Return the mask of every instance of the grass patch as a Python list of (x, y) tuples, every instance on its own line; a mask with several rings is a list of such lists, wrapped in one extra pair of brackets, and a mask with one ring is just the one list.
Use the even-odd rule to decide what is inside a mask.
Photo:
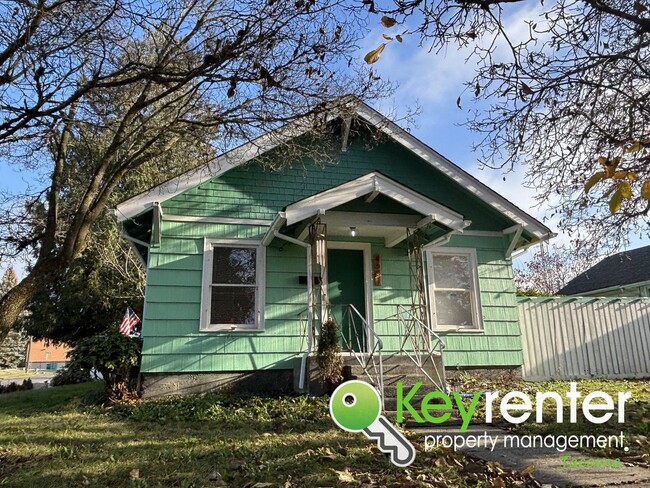
[[(0, 404), (0, 483), (17, 488), (87, 486), (135, 487), (272, 486), (284, 488), (314, 486), (358, 486), (364, 483), (380, 486), (502, 486), (532, 484), (530, 477), (505, 472), (444, 450), (424, 454), (420, 436), (412, 439), (419, 451), (416, 462), (407, 470), (397, 468), (362, 435), (346, 433), (334, 427), (327, 414), (327, 399), (304, 397), (269, 397), (213, 395), (141, 402), (133, 405), (120, 405), (108, 411), (87, 404), (101, 393), (101, 383), (86, 383), (77, 385), (3, 395)], [(503, 478), (494, 485), (494, 477)]]
[[(538, 383), (526, 383), (524, 389), (529, 396), (534, 397), (536, 392), (554, 391), (560, 394), (564, 402), (563, 423), (556, 423), (556, 407), (554, 401), (546, 401), (543, 408), (544, 422), (539, 424), (535, 422), (535, 414), (531, 413), (531, 419), (521, 424), (509, 424), (502, 420), (496, 422), (501, 426), (519, 434), (542, 435), (618, 435), (623, 432), (625, 436), (625, 445), (630, 451), (613, 448), (586, 448), (581, 450), (600, 456), (616, 458), (650, 467), (650, 383), (646, 380), (576, 380), (581, 396), (578, 400), (577, 423), (569, 423), (569, 407), (565, 392), (569, 391), (570, 381), (553, 381)], [(610, 395), (618, 406), (618, 392), (632, 392), (632, 397), (625, 403), (625, 423), (618, 423), (616, 410), (610, 420), (602, 424), (595, 424), (585, 420), (581, 410), (582, 400), (588, 394), (595, 391), (601, 391)], [(593, 412), (599, 416), (601, 412)]]
[(10, 380), (18, 378), (25, 378), (33, 376), (39, 373), (38, 371), (34, 370), (30, 370), (26, 371), (23, 369), (0, 369), (0, 380)]

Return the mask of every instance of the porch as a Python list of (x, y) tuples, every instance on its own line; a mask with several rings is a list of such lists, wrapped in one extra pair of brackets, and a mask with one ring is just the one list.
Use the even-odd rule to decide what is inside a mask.
[[(324, 321), (332, 321), (336, 327), (345, 359), (345, 379), (360, 378), (375, 385), (384, 399), (394, 397), (396, 382), (429, 384), (428, 389), (446, 389), (443, 351), (446, 344), (433, 327), (424, 254), (426, 248), (445, 244), (454, 232), (461, 231), (470, 224), (459, 214), (378, 173), (372, 173), (290, 205), (280, 212), (262, 240), (264, 247), (276, 239), (305, 249), (307, 275), (299, 277), (307, 289), (305, 308), (298, 316), (301, 327), (301, 356), (295, 368), (295, 386), (298, 391), (308, 391), (319, 332)], [(395, 262), (405, 266), (397, 271), (388, 269), (393, 281), (399, 281), (402, 291), (388, 298), (382, 284), (385, 272), (383, 258), (389, 254), (395, 257)], [(462, 309), (464, 304), (455, 304), (456, 309)]]

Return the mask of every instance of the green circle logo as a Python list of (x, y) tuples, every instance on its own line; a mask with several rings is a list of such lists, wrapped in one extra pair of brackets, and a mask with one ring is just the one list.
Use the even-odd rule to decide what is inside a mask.
[(376, 389), (366, 382), (359, 380), (352, 380), (339, 385), (334, 392), (330, 400), (330, 414), (335, 423), (341, 428), (349, 432), (360, 432), (367, 428), (378, 419), (381, 412), (381, 402), (379, 394)]

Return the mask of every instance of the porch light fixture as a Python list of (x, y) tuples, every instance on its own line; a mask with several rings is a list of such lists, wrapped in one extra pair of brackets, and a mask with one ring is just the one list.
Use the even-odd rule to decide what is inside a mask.
[(357, 231), (356, 227), (350, 227), (350, 233), (351, 237), (356, 237), (357, 235)]

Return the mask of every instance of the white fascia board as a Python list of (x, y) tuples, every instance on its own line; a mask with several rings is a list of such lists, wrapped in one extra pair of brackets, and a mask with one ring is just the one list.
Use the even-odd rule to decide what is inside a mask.
[(292, 225), (305, 219), (315, 215), (321, 210), (328, 210), (365, 195), (372, 192), (375, 188), (374, 173), (370, 173), (359, 178), (322, 192), (311, 196), (290, 205), (286, 209), (286, 215), (287, 225)]
[(390, 179), (380, 174), (375, 175), (376, 183), (376, 189), (382, 194), (426, 216), (432, 216), (434, 220), (454, 229), (459, 229), (463, 227), (463, 216), (452, 210), (419, 194), (395, 181)]
[[(152, 206), (154, 202), (163, 202), (203, 183), (221, 175), (231, 169), (258, 157), (268, 151), (293, 138), (300, 136), (309, 130), (311, 126), (307, 118), (297, 120), (274, 131), (269, 132), (220, 156), (211, 163), (189, 171), (125, 201), (116, 206), (116, 215), (118, 223), (138, 215)], [(335, 118), (335, 111), (327, 118)]]
[(273, 220), (259, 219), (246, 219), (223, 217), (208, 217), (200, 216), (178, 215), (168, 214), (163, 217), (163, 220), (169, 222), (178, 222), (199, 223), (216, 224), (239, 225), (269, 227), (273, 222)]
[(365, 104), (359, 104), (357, 111), (358, 115), (415, 154), (477, 196), (514, 221), (522, 225), (537, 237), (541, 238), (552, 232), (535, 219), (490, 188), (451, 162), (385, 117)]
[[(305, 117), (261, 136), (220, 156), (212, 163), (192, 170), (157, 186), (118, 205), (116, 211), (118, 223), (136, 216), (153, 206), (153, 202), (163, 202), (185, 191), (213, 178), (217, 177), (229, 170), (257, 157), (283, 143), (310, 130), (309, 117)], [(418, 156), (511, 219), (525, 228), (540, 240), (553, 233), (546, 227), (493, 190), (442, 156), (434, 150), (364, 103), (352, 98), (341, 103), (351, 105), (358, 116), (375, 126), (394, 140)], [(334, 109), (327, 118), (332, 120), (338, 117), (342, 110)], [(364, 194), (375, 192), (374, 188)]]
[(373, 172), (338, 186), (304, 199), (288, 206), (286, 210), (287, 225), (291, 225), (317, 214), (320, 211), (326, 211), (358, 198), (362, 197), (374, 191), (378, 192), (425, 216), (431, 216), (437, 221), (453, 229), (459, 229), (463, 227), (463, 216), (421, 195), (381, 174)]

